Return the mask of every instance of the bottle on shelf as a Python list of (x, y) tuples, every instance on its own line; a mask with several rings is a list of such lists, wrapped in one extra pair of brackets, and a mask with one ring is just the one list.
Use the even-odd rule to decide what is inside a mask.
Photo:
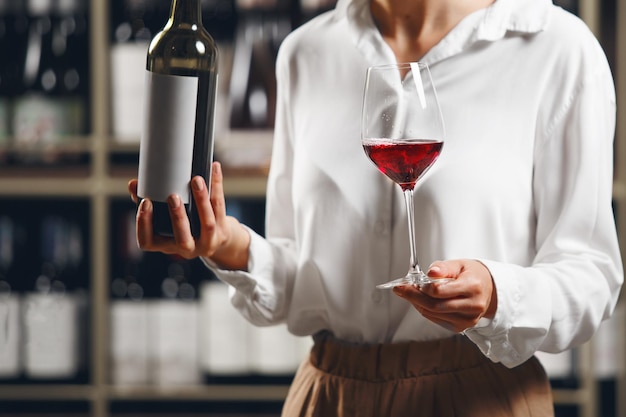
[(309, 338), (302, 338), (292, 335), (284, 324), (266, 327), (250, 326), (250, 345), (254, 348), (250, 350), (250, 372), (257, 375), (275, 378), (289, 378), (294, 374), (310, 347)]
[(16, 227), (11, 216), (2, 214), (0, 218), (0, 380), (19, 378), (21, 371), (21, 333), (20, 316), (21, 300), (18, 292), (13, 268), (16, 246)]
[(146, 93), (144, 103), (144, 120), (140, 148), (138, 180), (138, 195), (142, 198), (150, 198), (153, 203), (153, 226), (156, 234), (172, 236), (172, 229), (166, 199), (172, 193), (177, 193), (181, 197), (190, 218), (192, 234), (199, 235), (199, 219), (189, 188), (190, 178), (196, 175), (203, 176), (209, 185), (213, 151), (214, 121), (218, 64), (218, 52), (216, 43), (203, 26), (200, 0), (172, 0), (170, 16), (164, 28), (153, 39), (148, 50), (146, 69)]
[(249, 375), (251, 370), (250, 360), (251, 352), (254, 348), (250, 343), (250, 325), (242, 315), (231, 305), (228, 293), (228, 285), (218, 280), (209, 280), (202, 282), (200, 288), (201, 310), (201, 363), (202, 371), (208, 381), (223, 378), (241, 378)]
[(292, 377), (300, 363), (310, 349), (311, 339), (307, 337), (297, 337), (289, 333), (285, 325), (262, 327), (252, 325), (231, 304), (228, 285), (216, 279), (210, 279), (202, 282), (200, 286), (200, 320), (202, 324), (200, 328), (201, 366), (206, 382), (239, 381), (258, 381), (259, 376), (263, 382), (269, 378), (274, 381), (285, 382)]
[(280, 44), (293, 27), (293, 17), (292, 2), (283, 0), (236, 0), (237, 22), (232, 41), (224, 44), (225, 57), (221, 59), (223, 67), (229, 75), (224, 84), (223, 93), (219, 95), (220, 105), (216, 154), (218, 159), (229, 168), (250, 172), (266, 173), (270, 161), (276, 102), (275, 61)]
[[(87, 68), (81, 63), (88, 54), (86, 38), (87, 30), (78, 23), (77, 16), (85, 15), (76, 8), (62, 17), (57, 17), (63, 9), (56, 8), (52, 0), (28, 0), (26, 4), (29, 19), (28, 36), (23, 72), (24, 93), (17, 97), (14, 104), (12, 119), (12, 128), (18, 160), (24, 163), (57, 163), (69, 154), (75, 156), (77, 152), (70, 152), (69, 146), (81, 143), (80, 136), (85, 134), (86, 114), (85, 106), (87, 90)], [(74, 22), (73, 26), (68, 25), (70, 21)], [(85, 152), (79, 145), (79, 151)]]
[(131, 209), (118, 215), (114, 220), (119, 226), (115, 237), (116, 247), (114, 251), (116, 257), (112, 264), (114, 268), (114, 277), (111, 282), (110, 325), (111, 382), (118, 386), (146, 385), (150, 383), (150, 376), (148, 360), (148, 312), (148, 304), (145, 299), (145, 292), (139, 276), (139, 268), (142, 257), (142, 253), (138, 248), (135, 242), (135, 233), (134, 214)]
[(233, 62), (229, 89), (230, 107), (230, 129), (273, 129), (276, 97), (275, 60), (278, 48), (284, 38), (292, 30), (289, 2), (284, 0), (240, 0), (236, 1), (239, 20), (235, 36)]
[(0, 147), (5, 156), (10, 151), (12, 131), (11, 122), (12, 107), (15, 98), (23, 92), (23, 83), (22, 76), (26, 53), (26, 47), (28, 35), (28, 22), (22, 0), (0, 0), (0, 48), (4, 57), (0, 62)]
[(84, 351), (84, 341), (82, 331), (85, 323), (80, 322), (85, 318), (86, 298), (84, 292), (78, 290), (78, 283), (81, 277), (76, 276), (83, 256), (82, 234), (78, 225), (58, 215), (46, 215), (41, 220), (41, 271), (34, 281), (34, 288), (24, 296), (24, 360), (25, 374), (29, 379), (62, 380), (69, 380), (77, 377), (85, 364)]
[(111, 39), (110, 54), (111, 76), (111, 109), (112, 121), (111, 132), (114, 140), (121, 144), (139, 144), (141, 132), (142, 108), (142, 102), (144, 95), (146, 52), (153, 36), (159, 29), (167, 13), (164, 9), (163, 3), (170, 0), (112, 0), (111, 5)]
[(151, 353), (152, 382), (156, 385), (163, 386), (199, 385), (202, 381), (202, 377), (199, 364), (199, 322), (197, 290), (189, 278), (188, 263), (171, 259), (167, 268), (168, 274), (161, 280), (161, 298), (151, 303), (149, 317), (149, 334)]
[(68, 122), (69, 128), (68, 134), (77, 135), (83, 135), (87, 133), (89, 125), (89, 39), (86, 3), (81, 0), (55, 0), (52, 17), (52, 50), (54, 58), (53, 66), (57, 81), (57, 91), (59, 98), (59, 105)]
[(577, 359), (576, 356), (576, 349), (573, 349), (558, 353), (537, 352), (536, 356), (542, 364), (545, 369), (547, 374), (551, 381), (553, 386), (562, 388), (575, 387), (577, 383), (576, 366)]
[(10, 159), (12, 140), (12, 107), (15, 100), (23, 91), (23, 82), (22, 78), (28, 34), (28, 23), (22, 0), (0, 0), (0, 49), (3, 53), (3, 58), (0, 62), (0, 162), (5, 163)]
[(230, 82), (230, 97), (231, 101), (230, 116), (230, 124), (232, 129), (272, 129), (274, 125), (274, 120), (276, 101), (275, 59), (280, 45), (293, 28), (294, 24), (292, 2), (283, 0), (237, 0), (237, 10), (239, 18), (235, 39), (233, 66), (233, 72)]
[[(3, 59), (0, 63), (0, 163), (6, 158), (8, 145), (9, 133), (9, 115), (10, 101), (9, 84), (7, 78), (7, 63), (10, 59)], [(8, 36), (8, 29), (10, 19), (9, 14), (9, 5), (7, 1), (0, 1), (0, 50), (4, 51), (8, 49), (11, 40)]]

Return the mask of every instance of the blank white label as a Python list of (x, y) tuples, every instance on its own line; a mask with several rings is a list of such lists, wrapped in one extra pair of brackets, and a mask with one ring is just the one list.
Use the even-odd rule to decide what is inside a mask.
[(203, 370), (207, 373), (217, 375), (238, 375), (250, 372), (249, 352), (252, 348), (249, 343), (249, 331), (251, 326), (237, 310), (232, 306), (229, 297), (227, 284), (217, 281), (207, 281), (200, 286), (201, 296), (201, 321), (202, 325), (201, 346), (201, 363)]
[(117, 385), (146, 385), (149, 381), (148, 348), (148, 305), (145, 301), (115, 300), (110, 303), (110, 332), (111, 354), (111, 378), (113, 383)]
[(162, 386), (196, 385), (201, 383), (201, 375), (199, 363), (198, 320), (198, 303), (194, 301), (168, 300), (159, 300), (150, 304), (149, 321), (149, 348), (152, 362), (151, 366), (153, 373), (152, 377), (154, 384)]
[(73, 377), (78, 370), (78, 306), (77, 299), (70, 295), (64, 295), (32, 293), (26, 295), (24, 316), (25, 330), (25, 370), (28, 377), (35, 378), (62, 378)]
[(0, 297), (0, 379), (7, 377), (14, 377), (18, 376), (21, 370), (20, 353), (20, 343), (21, 339), (20, 324), (20, 299), (14, 295), (10, 295), (6, 297)]
[(142, 101), (145, 95), (145, 72), (146, 52), (149, 46), (148, 42), (135, 42), (112, 44), (110, 53), (111, 71), (112, 129), (115, 142), (138, 144), (141, 136), (143, 107)]
[(191, 201), (188, 185), (191, 178), (198, 85), (198, 77), (162, 75), (146, 71), (146, 85), (144, 109), (144, 125), (141, 139), (138, 178), (138, 195), (156, 201), (165, 202), (169, 194), (177, 193), (186, 205)]

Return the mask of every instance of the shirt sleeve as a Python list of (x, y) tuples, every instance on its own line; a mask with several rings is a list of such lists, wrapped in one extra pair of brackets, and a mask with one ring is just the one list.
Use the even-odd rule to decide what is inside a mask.
[(278, 54), (277, 63), (277, 104), (271, 167), (268, 179), (266, 198), (266, 239), (248, 228), (251, 238), (249, 253), (249, 262), (247, 271), (223, 270), (206, 258), (201, 259), (215, 273), (218, 278), (231, 286), (230, 290), (231, 302), (246, 318), (254, 324), (262, 326), (284, 322), (288, 313), (292, 290), (296, 272), (296, 258), (293, 206), (291, 193), (293, 152), (291, 144), (290, 111), (287, 92), (289, 81), (285, 52)]
[(610, 316), (616, 304), (623, 279), (623, 272), (612, 208), (613, 154), (613, 141), (615, 128), (615, 97), (612, 79), (608, 69), (585, 78), (548, 125), (536, 147), (533, 187), (537, 223), (535, 240), (536, 255), (531, 265), (521, 266), (487, 260), (481, 260), (491, 272), (497, 291), (498, 307), (495, 317), (488, 326), (466, 330), (465, 334), (492, 360), (512, 367), (522, 363), (538, 351), (559, 352), (588, 341), (602, 322)]
[(289, 286), (288, 272), (292, 269), (286, 265), (294, 257), (289, 254), (289, 245), (277, 245), (271, 243), (251, 229), (246, 226), (251, 236), (249, 253), (250, 257), (247, 271), (222, 269), (208, 258), (201, 257), (202, 262), (215, 273), (218, 279), (230, 285), (229, 293), (233, 306), (239, 310), (242, 315), (252, 323), (259, 326), (265, 326), (280, 323), (285, 320), (287, 312)]

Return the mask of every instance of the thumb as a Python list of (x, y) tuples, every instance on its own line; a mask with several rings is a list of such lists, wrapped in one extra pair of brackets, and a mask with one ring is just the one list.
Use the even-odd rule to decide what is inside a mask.
[(456, 277), (462, 272), (463, 266), (461, 261), (455, 260), (450, 260), (446, 261), (436, 261), (431, 264), (428, 269), (427, 275), (434, 278), (447, 277)]

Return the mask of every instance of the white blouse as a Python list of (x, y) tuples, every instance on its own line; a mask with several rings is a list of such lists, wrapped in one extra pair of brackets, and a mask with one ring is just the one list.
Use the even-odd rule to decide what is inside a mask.
[[(614, 308), (624, 278), (612, 210), (613, 150), (616, 101), (610, 67), (596, 39), (579, 19), (544, 0), (498, 0), (488, 8), (469, 15), (421, 59), (430, 65), (448, 131), (441, 156), (415, 189), (415, 205), (418, 257), (423, 268), (436, 260), (471, 258), (480, 260), (489, 268), (497, 288), (498, 306), (495, 318), (486, 326), (470, 329), (465, 333), (491, 359), (511, 367), (522, 363), (537, 351), (558, 352), (587, 340)], [(278, 98), (273, 157), (268, 181), (266, 239), (251, 231), (249, 272), (218, 270), (205, 259), (221, 280), (231, 284), (232, 303), (253, 323), (264, 326), (285, 321), (293, 334), (306, 335), (325, 329), (342, 339), (362, 343), (436, 339), (450, 336), (449, 331), (424, 319), (412, 306), (389, 291), (376, 290), (374, 285), (405, 274), (409, 265), (408, 234), (401, 189), (381, 174), (367, 158), (360, 143), (360, 112), (366, 67), (396, 60), (373, 23), (367, 0), (339, 0), (335, 10), (321, 15), (293, 32), (283, 43), (277, 61)]]

